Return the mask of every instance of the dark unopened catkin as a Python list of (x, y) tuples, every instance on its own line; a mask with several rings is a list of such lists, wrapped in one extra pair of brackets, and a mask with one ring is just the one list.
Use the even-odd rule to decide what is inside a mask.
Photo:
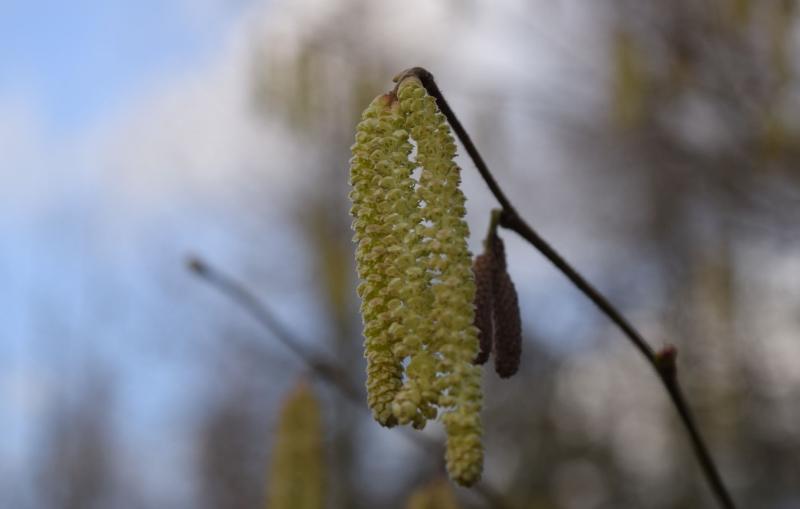
[(503, 378), (509, 377), (516, 373), (518, 369), (521, 355), (521, 321), (516, 290), (507, 270), (504, 241), (493, 231), (488, 237), (488, 249), (491, 254), (493, 273), (492, 283), (493, 305), (493, 324), (494, 328), (493, 345), (495, 365), (495, 369), (499, 376)]
[(506, 269), (505, 247), (502, 240), (492, 228), (484, 244), (484, 253), (476, 257), (473, 263), (473, 270), (476, 282), (476, 293), (474, 302), (475, 312), (475, 320), (474, 324), (479, 331), (480, 351), (473, 362), (484, 365), (493, 351), (495, 362), (495, 370), (501, 378), (508, 378), (517, 372), (521, 355), (521, 322), (517, 294), (513, 283)]
[(503, 240), (497, 235), (496, 231), (492, 231), (487, 238), (487, 249), (493, 258), (492, 262), (492, 266), (495, 273), (506, 272), (507, 266), (505, 248)]
[(513, 283), (508, 273), (505, 270), (496, 274), (493, 284), (494, 294), (494, 351), (495, 369), (500, 377), (505, 378), (512, 376), (518, 371), (521, 355), (521, 321), (517, 294)]
[(492, 285), (494, 274), (491, 251), (476, 256), (472, 268), (475, 276), (476, 290), (474, 303), (475, 307), (475, 313), (474, 324), (479, 332), (479, 338), (480, 350), (474, 362), (478, 364), (484, 364), (488, 360), (492, 350), (493, 338), (493, 295)]

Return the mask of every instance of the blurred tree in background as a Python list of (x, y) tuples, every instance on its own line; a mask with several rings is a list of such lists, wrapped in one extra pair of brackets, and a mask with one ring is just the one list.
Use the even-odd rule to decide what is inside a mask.
[[(80, 393), (66, 396), (61, 406), (53, 411), (42, 431), (38, 478), (38, 484), (41, 488), (45, 506), (76, 509), (81, 508), (98, 508), (110, 506), (116, 497), (123, 493), (121, 479), (121, 465), (116, 464), (119, 460), (115, 447), (114, 424), (111, 420), (111, 407), (113, 403), (113, 387), (109, 376), (98, 372), (89, 372), (82, 381)], [(135, 504), (135, 499), (130, 499), (131, 504)]]

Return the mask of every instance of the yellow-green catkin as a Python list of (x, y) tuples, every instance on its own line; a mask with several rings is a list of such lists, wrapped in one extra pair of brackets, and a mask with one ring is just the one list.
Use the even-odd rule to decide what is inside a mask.
[(392, 94), (386, 94), (376, 98), (364, 112), (357, 128), (356, 141), (352, 148), (351, 171), (351, 193), (354, 239), (358, 244), (356, 251), (357, 267), (361, 281), (358, 290), (364, 327), (368, 401), (374, 417), (381, 424), (391, 426), (398, 421), (392, 413), (391, 404), (402, 385), (403, 366), (395, 347), (399, 342), (402, 325), (399, 319), (403, 306), (400, 294), (403, 286), (404, 272), (413, 265), (413, 258), (403, 247), (405, 232), (411, 228), (412, 213), (416, 206), (413, 197), (412, 166), (408, 158), (412, 149)]
[(454, 162), (455, 144), (446, 121), (417, 78), (409, 76), (400, 82), (395, 92), (379, 96), (366, 109), (359, 124), (351, 158), (352, 212), (357, 267), (361, 281), (358, 289), (364, 326), (368, 402), (376, 420), (386, 426), (411, 423), (419, 429), (441, 412), (448, 438), (446, 456), (450, 476), (461, 485), (472, 485), (481, 476), (482, 460), (480, 413), (481, 405), (480, 368), (471, 364), (478, 351), (477, 329), (473, 325), (475, 284), (466, 240), (469, 233), (465, 220), (465, 198), (459, 188), (461, 171)]
[(324, 494), (322, 428), (319, 404), (310, 386), (302, 381), (286, 398), (281, 410), (268, 478), (267, 509), (322, 509), (324, 505)]
[(417, 145), (416, 163), (422, 168), (416, 193), (423, 203), (422, 210), (423, 221), (419, 226), (428, 254), (420, 259), (421, 264), (432, 277), (430, 286), (433, 296), (430, 318), (433, 324), (433, 333), (428, 339), (428, 349), (437, 360), (437, 375), (434, 381), (434, 392), (439, 393), (438, 404), (444, 412), (442, 418), (447, 434), (446, 461), (450, 476), (461, 485), (472, 485), (480, 478), (483, 458), (480, 416), (482, 394), (480, 385), (481, 369), (472, 363), (479, 351), (478, 330), (473, 324), (475, 287), (471, 256), (466, 242), (469, 232), (465, 219), (465, 198), (460, 189), (460, 169), (454, 162), (456, 147), (446, 120), (437, 107), (434, 98), (428, 95), (418, 79), (409, 76), (397, 86), (401, 109), (406, 115), (406, 126)]
[(445, 479), (440, 479), (429, 483), (415, 490), (409, 498), (405, 509), (459, 509), (452, 487)]

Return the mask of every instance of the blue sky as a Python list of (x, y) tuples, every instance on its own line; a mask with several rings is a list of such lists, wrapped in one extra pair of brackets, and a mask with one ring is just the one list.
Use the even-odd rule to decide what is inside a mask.
[[(68, 298), (84, 286), (87, 261), (108, 222), (97, 213), (107, 207), (114, 164), (102, 155), (117, 148), (109, 148), (109, 139), (122, 138), (123, 144), (132, 142), (118, 131), (129, 121), (119, 111), (140, 109), (148, 91), (171, 81), (184, 70), (196, 68), (213, 59), (219, 48), (225, 45), (231, 28), (243, 11), (244, 2), (207, 0), (193, 2), (184, 0), (109, 2), (90, 0), (72, 2), (0, 0), (0, 178), (3, 182), (0, 191), (0, 274), (6, 273), (6, 289), (12, 312), (0, 335), (17, 339), (25, 336), (30, 304), (44, 294), (65, 297), (67, 310), (80, 306), (80, 298)], [(154, 163), (152, 171), (164, 171)], [(131, 234), (120, 236), (130, 242)], [(67, 316), (80, 316), (66, 311)]]
[[(150, 194), (176, 192), (152, 175), (169, 175), (181, 183), (192, 178), (191, 170), (183, 172), (166, 163), (164, 130), (141, 142), (150, 129), (132, 124), (131, 111), (148, 119), (159, 118), (158, 100), (170, 105), (181, 101), (162, 90), (184, 80), (184, 73), (213, 76), (197, 87), (213, 89), (222, 51), (230, 50), (230, 36), (245, 12), (248, 1), (23, 1), (0, 0), (0, 280), (0, 306), (4, 311), (0, 332), (0, 470), (10, 483), (25, 479), (26, 459), (36, 452), (36, 434), (55, 401), (81, 390), (83, 370), (93, 360), (111, 360), (119, 388), (124, 425), (154, 430), (152, 407), (173, 396), (178, 384), (170, 356), (139, 339), (165, 334), (192, 336), (193, 307), (174, 305), (171, 324), (158, 311), (170, 297), (161, 284), (190, 284), (181, 266), (182, 256), (193, 247), (209, 253), (220, 252), (219, 233), (224, 228), (211, 211), (203, 222), (200, 212), (208, 210), (207, 203), (192, 203), (188, 191), (176, 199), (147, 202)], [(127, 196), (131, 178), (119, 162), (132, 159), (120, 149), (132, 146), (145, 157), (135, 163), (137, 182), (149, 195)], [(192, 105), (180, 104), (173, 116), (182, 118)], [(224, 138), (216, 152), (227, 153)], [(148, 366), (148, 377), (142, 377), (142, 366)]]
[(124, 102), (125, 98), (157, 76), (190, 66), (207, 57), (218, 45), (226, 30), (244, 5), (245, 1), (204, 1), (170, 0), (114, 1), (86, 0), (71, 2), (6, 0), (0, 3), (0, 91), (33, 101), (43, 117), (47, 130), (65, 133), (85, 125)]

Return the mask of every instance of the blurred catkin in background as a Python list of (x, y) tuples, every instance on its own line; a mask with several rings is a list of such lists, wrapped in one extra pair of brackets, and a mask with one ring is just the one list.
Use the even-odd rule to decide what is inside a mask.
[(310, 384), (301, 380), (286, 397), (281, 410), (277, 431), (273, 440), (273, 450), (267, 485), (267, 509), (322, 509), (325, 505), (325, 492), (323, 440), (323, 425), (319, 404)]

